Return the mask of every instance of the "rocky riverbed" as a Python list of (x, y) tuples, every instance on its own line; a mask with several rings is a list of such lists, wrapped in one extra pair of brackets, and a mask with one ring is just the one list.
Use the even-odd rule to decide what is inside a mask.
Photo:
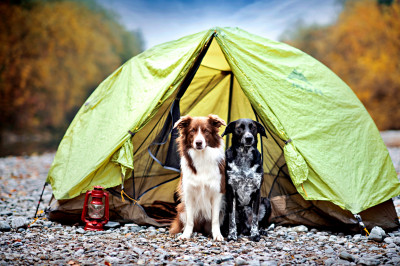
[[(124, 264), (147, 265), (151, 264), (180, 265), (286, 265), (294, 264), (323, 265), (400, 265), (400, 231), (386, 233), (376, 229), (372, 238), (360, 234), (348, 235), (317, 230), (303, 226), (291, 227), (271, 227), (266, 235), (257, 244), (243, 237), (236, 242), (216, 242), (201, 235), (195, 235), (190, 241), (181, 241), (169, 236), (167, 229), (127, 224), (115, 227), (111, 224), (109, 230), (98, 232), (89, 232), (78, 226), (64, 226), (41, 218), (32, 224), (35, 210), (48, 170), (54, 157), (54, 152), (38, 155), (0, 158), (0, 265), (30, 265), (34, 264), (85, 265), (117, 265)], [(391, 147), (389, 151), (398, 173), (400, 173), (400, 148)], [(49, 202), (51, 195), (51, 189), (47, 187), (44, 193), (44, 202)], [(395, 197), (394, 202), (397, 210), (400, 215), (400, 200)]]

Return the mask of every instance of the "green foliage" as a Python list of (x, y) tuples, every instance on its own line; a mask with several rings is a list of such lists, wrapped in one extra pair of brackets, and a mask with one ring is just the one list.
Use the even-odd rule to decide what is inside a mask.
[(309, 26), (302, 24), (294, 31), (285, 33), (281, 38), (286, 42), (308, 53), (328, 66), (351, 87), (366, 107), (380, 130), (395, 129), (400, 129), (400, 66), (399, 62), (400, 54), (400, 1), (374, 1), (370, 0), (360, 1), (345, 1), (343, 10), (335, 23), (328, 26), (319, 26), (315, 25)]
[(65, 130), (74, 114), (94, 88), (107, 76), (125, 61), (142, 51), (142, 41), (140, 32), (129, 32), (119, 24), (114, 14), (103, 8), (93, 0), (77, 1), (56, 0), (38, 1), (19, 0), (6, 3), (0, 3), (0, 15), (2, 19), (0, 23), (0, 133), (5, 130), (32, 132), (52, 129)]

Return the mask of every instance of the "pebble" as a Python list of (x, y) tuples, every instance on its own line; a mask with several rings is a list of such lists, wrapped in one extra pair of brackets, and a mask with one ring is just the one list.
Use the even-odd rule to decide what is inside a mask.
[(385, 231), (380, 227), (378, 226), (374, 226), (371, 231), (369, 237), (368, 235), (368, 239), (373, 240), (378, 242), (382, 242), (383, 240), (386, 235)]
[(11, 227), (15, 229), (26, 227), (29, 225), (29, 220), (27, 218), (23, 217), (16, 217), (11, 220)]
[(325, 253), (328, 254), (332, 254), (336, 252), (332, 249), (334, 248), (329, 247), (325, 249)]
[(232, 255), (229, 255), (221, 257), (221, 262), (226, 262), (227, 261), (234, 260), (234, 257)]
[(398, 255), (397, 257), (393, 257), (391, 260), (391, 262), (395, 265), (400, 265), (400, 258)]
[(245, 259), (241, 257), (237, 257), (235, 260), (235, 265), (247, 265), (248, 263)]
[(324, 264), (327, 266), (334, 265), (332, 264), (336, 263), (336, 259), (332, 258), (328, 258), (330, 259), (325, 260)]
[(84, 234), (87, 232), (82, 228), (78, 228), (78, 230), (77, 228), (75, 232), (79, 234)]
[(385, 243), (390, 244), (394, 243), (394, 241), (392, 237), (386, 237), (384, 240)]
[(350, 254), (345, 251), (344, 251), (339, 254), (339, 258), (343, 259), (344, 260), (352, 262), (355, 261), (355, 257), (354, 256)]
[(270, 261), (265, 261), (259, 265), (263, 266), (277, 266), (278, 264), (277, 262), (273, 260), (268, 260)]
[(361, 235), (359, 234), (357, 234), (353, 236), (353, 242), (359, 242), (361, 239)]
[(118, 222), (108, 221), (107, 224), (104, 225), (104, 229), (116, 228), (120, 226), (120, 223)]
[(6, 232), (11, 230), (11, 226), (5, 221), (0, 221), (0, 231), (2, 232)]
[[(290, 227), (280, 226), (273, 224), (268, 227), (268, 236), (261, 236), (260, 242), (253, 242), (244, 237), (239, 237), (238, 241), (215, 242), (210, 238), (197, 233), (187, 241), (178, 240), (168, 235), (168, 228), (159, 228), (143, 226), (132, 223), (123, 225), (110, 222), (104, 227), (108, 230), (98, 232), (86, 231), (80, 226), (65, 226), (49, 221), (42, 217), (29, 226), (35, 213), (37, 200), (38, 200), (51, 163), (54, 157), (54, 152), (41, 155), (0, 158), (0, 265), (161, 265), (261, 265), (265, 266), (286, 265), (383, 265), (387, 264), (400, 265), (400, 231), (383, 232), (378, 229), (370, 230), (374, 235), (377, 231), (377, 240), (362, 234), (349, 235), (322, 231), (302, 225)], [(43, 194), (44, 203), (39, 207), (41, 211), (51, 198), (51, 189), (48, 185)], [(394, 201), (398, 213), (400, 206), (400, 197), (395, 197)], [(391, 154), (399, 155), (400, 162), (400, 151)], [(378, 242), (380, 234), (382, 243)]]
[(371, 258), (361, 258), (358, 262), (358, 264), (369, 266), (373, 266), (381, 264), (381, 261), (377, 259)]
[(74, 255), (76, 257), (80, 257), (82, 254), (83, 256), (84, 250), (85, 249), (80, 249), (76, 251)]
[(298, 226), (294, 227), (293, 226), (292, 231), (299, 232), (308, 232), (308, 228), (306, 226), (302, 225)]

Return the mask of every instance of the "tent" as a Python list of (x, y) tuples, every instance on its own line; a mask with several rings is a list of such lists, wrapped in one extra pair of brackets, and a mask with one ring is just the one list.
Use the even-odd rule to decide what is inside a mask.
[[(386, 230), (397, 228), (399, 223), (391, 198), (400, 194), (400, 186), (392, 161), (375, 125), (365, 108), (348, 86), (324, 65), (301, 51), (286, 44), (269, 40), (236, 28), (215, 28), (156, 46), (130, 59), (101, 83), (82, 106), (61, 141), (46, 181), (51, 184), (54, 198), (48, 211), (49, 219), (65, 222), (79, 222), (85, 192), (99, 184), (110, 191), (110, 219), (160, 226), (167, 225), (174, 213), (175, 199), (174, 193), (179, 177), (179, 163), (175, 140), (178, 133), (171, 128), (181, 115), (205, 116), (211, 113), (216, 114), (228, 122), (241, 118), (250, 118), (261, 122), (267, 130), (268, 139), (259, 140), (259, 148), (263, 153), (264, 179), (261, 195), (270, 199), (273, 210), (268, 222), (285, 225), (303, 224), (311, 227), (353, 231), (359, 231), (359, 225), (353, 214), (360, 214), (368, 229), (378, 224)], [(230, 140), (225, 138), (227, 147)]]

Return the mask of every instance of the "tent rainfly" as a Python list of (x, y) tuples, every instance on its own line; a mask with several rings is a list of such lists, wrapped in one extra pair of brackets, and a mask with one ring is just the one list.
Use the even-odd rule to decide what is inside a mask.
[(102, 82), (82, 106), (61, 141), (46, 182), (51, 184), (54, 198), (50, 203), (48, 215), (51, 220), (74, 223), (78, 221), (82, 210), (84, 193), (97, 185), (107, 188), (110, 193), (110, 219), (159, 226), (167, 225), (175, 211), (175, 191), (179, 177), (179, 163), (175, 140), (178, 133), (171, 128), (181, 115), (205, 116), (211, 113), (216, 114), (228, 122), (241, 118), (249, 118), (260, 121), (267, 130), (268, 138), (258, 142), (263, 155), (264, 179), (261, 196), (270, 197), (272, 212), (269, 222), (284, 225), (304, 224), (311, 227), (358, 232), (360, 228), (353, 214), (360, 214), (368, 230), (376, 225), (388, 230), (397, 228), (399, 223), (391, 198), (400, 194), (399, 181), (389, 154), (373, 121), (360, 101), (346, 84), (324, 65), (305, 53), (286, 44), (269, 40), (236, 28), (214, 28), (156, 46), (130, 59)]

